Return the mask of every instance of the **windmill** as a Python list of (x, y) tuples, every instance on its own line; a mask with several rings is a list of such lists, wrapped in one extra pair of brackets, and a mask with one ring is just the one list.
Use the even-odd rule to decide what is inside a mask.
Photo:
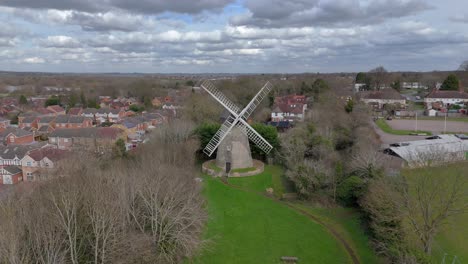
[(230, 114), (225, 120), (217, 132), (206, 146), (203, 151), (206, 155), (211, 156), (218, 148), (216, 163), (217, 166), (223, 168), (228, 173), (231, 169), (252, 167), (253, 162), (251, 156), (249, 143), (249, 139), (264, 152), (268, 154), (273, 147), (257, 132), (246, 122), (248, 118), (265, 97), (273, 88), (270, 82), (267, 82), (253, 98), (246, 107), (242, 109), (232, 102), (209, 81), (207, 80), (202, 83), (201, 87), (223, 106)]

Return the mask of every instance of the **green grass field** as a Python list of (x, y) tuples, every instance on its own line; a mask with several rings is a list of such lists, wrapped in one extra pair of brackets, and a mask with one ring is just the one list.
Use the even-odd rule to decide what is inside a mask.
[[(229, 183), (242, 188), (243, 190), (224, 185), (220, 180), (205, 176), (204, 194), (208, 201), (208, 211), (210, 216), (205, 233), (205, 238), (209, 240), (205, 250), (198, 257), (193, 260), (194, 263), (281, 263), (280, 256), (294, 256), (299, 257), (299, 263), (350, 263), (351, 261), (343, 246), (328, 232), (326, 228), (283, 204), (258, 194), (258, 192), (265, 192), (266, 188), (273, 187), (275, 196), (280, 197), (285, 190), (282, 168), (276, 166), (266, 166), (264, 173), (256, 176), (241, 178), (230, 178)], [(339, 234), (343, 233), (364, 263), (374, 263), (375, 258), (367, 243), (367, 239), (359, 227), (357, 217), (349, 215), (345, 212), (348, 217), (333, 220), (332, 225), (339, 228)], [(325, 220), (330, 221), (340, 214), (326, 209), (307, 208), (311, 213), (319, 215)]]
[[(441, 262), (445, 253), (451, 256), (457, 256), (459, 262), (455, 263), (468, 263), (468, 212), (463, 213), (465, 214), (458, 215), (448, 220), (448, 221), (442, 228), (439, 234), (436, 236), (433, 247), (433, 258), (436, 264)], [(467, 172), (466, 175), (468, 178), (468, 163), (460, 163), (439, 167), (431, 168), (431, 173), (426, 176), (432, 177), (443, 177), (450, 180), (454, 179), (455, 173), (463, 173)], [(402, 173), (407, 178), (410, 183), (418, 176), (418, 169), (407, 170)], [(468, 204), (468, 194), (467, 194), (464, 202)], [(450, 261), (446, 260), (446, 263), (451, 263), (451, 258)]]
[(368, 237), (360, 223), (360, 213), (351, 208), (344, 208), (340, 207), (334, 208), (326, 208), (314, 207), (300, 203), (298, 206), (313, 214), (315, 216), (332, 227), (342, 236), (347, 240), (358, 255), (362, 263), (379, 263), (381, 262), (370, 246)]
[[(447, 121), (462, 122), (468, 122), (468, 117), (449, 117), (448, 116)], [(429, 120), (444, 121), (445, 119), (445, 117), (434, 117), (425, 116), (421, 117), (418, 117), (418, 120)]]
[(433, 133), (426, 131), (421, 131), (399, 130), (395, 130), (383, 119), (377, 119), (375, 122), (378, 127), (383, 131), (386, 133), (390, 134), (399, 135), (404, 135), (419, 134), (423, 134), (430, 135)]

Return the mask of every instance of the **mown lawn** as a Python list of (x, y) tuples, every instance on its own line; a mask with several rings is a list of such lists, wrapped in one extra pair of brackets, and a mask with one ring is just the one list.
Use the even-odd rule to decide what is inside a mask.
[[(321, 225), (281, 203), (272, 200), (258, 194), (257, 192), (265, 192), (266, 188), (273, 187), (275, 196), (280, 197), (285, 190), (282, 167), (277, 166), (266, 166), (264, 173), (256, 176), (241, 178), (230, 178), (228, 183), (253, 191), (248, 192), (224, 185), (220, 180), (205, 176), (204, 186), (204, 194), (208, 201), (208, 211), (210, 216), (204, 237), (210, 241), (204, 251), (192, 262), (197, 263), (281, 263), (280, 256), (294, 256), (299, 257), (299, 263), (351, 263), (351, 260), (341, 244)], [(368, 245), (367, 239), (359, 225), (357, 215), (350, 214), (345, 211), (336, 213), (334, 210), (306, 208), (309, 212), (318, 215), (323, 219), (331, 222), (352, 246), (363, 263), (375, 263), (376, 259)], [(347, 216), (334, 220), (334, 218), (344, 212)]]
[[(208, 201), (208, 210), (210, 218), (208, 222), (205, 237), (210, 241), (200, 256), (193, 260), (193, 262), (206, 264), (213, 263), (281, 263), (280, 256), (294, 256), (299, 257), (301, 263), (350, 263), (350, 259), (338, 241), (321, 226), (286, 206), (252, 192), (247, 192), (224, 185), (220, 180), (205, 176), (205, 186), (204, 193)], [(241, 178), (252, 182), (252, 188), (259, 188), (264, 185), (258, 181), (252, 181), (253, 177)], [(240, 183), (241, 179), (234, 179)]]
[[(446, 263), (451, 263), (453, 256), (457, 256), (459, 262), (454, 263), (468, 263), (468, 211), (463, 214), (457, 215), (449, 219), (436, 237), (433, 246), (433, 260), (437, 263), (441, 263), (444, 255), (447, 254)], [(459, 163), (445, 166), (431, 168), (431, 173), (425, 174), (426, 177), (442, 177), (451, 180), (455, 179), (455, 174), (460, 173), (465, 174), (468, 178), (468, 163)], [(406, 170), (402, 172), (410, 184), (417, 178), (414, 177), (421, 177), (421, 174), (418, 169)], [(461, 203), (468, 203), (468, 193), (465, 194), (465, 200)], [(466, 181), (464, 186), (468, 186)], [(468, 192), (468, 188), (464, 189)]]
[(375, 121), (376, 125), (383, 131), (386, 133), (391, 134), (398, 135), (402, 135), (421, 134), (432, 135), (432, 133), (427, 131), (422, 131), (398, 130), (393, 129), (384, 119), (380, 118)]
[(368, 236), (361, 225), (360, 214), (353, 209), (340, 207), (334, 208), (321, 208), (308, 205), (301, 203), (303, 204), (295, 204), (299, 207), (313, 214), (313, 215), (321, 220), (338, 232), (351, 246), (357, 254), (362, 264), (363, 263), (379, 263), (381, 262), (374, 252), (370, 245), (369, 237)]

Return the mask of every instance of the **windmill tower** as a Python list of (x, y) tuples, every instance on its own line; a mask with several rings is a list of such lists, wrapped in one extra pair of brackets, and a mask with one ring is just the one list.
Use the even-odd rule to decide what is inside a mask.
[(253, 167), (253, 163), (250, 150), (249, 140), (258, 146), (264, 153), (269, 153), (273, 147), (246, 122), (248, 118), (260, 103), (272, 89), (272, 85), (268, 82), (263, 86), (246, 107), (242, 109), (232, 102), (214, 86), (211, 82), (207, 80), (200, 86), (222, 105), (231, 114), (224, 121), (220, 128), (207, 145), (203, 151), (206, 155), (211, 156), (218, 148), (216, 163), (217, 166), (228, 172), (232, 169)]

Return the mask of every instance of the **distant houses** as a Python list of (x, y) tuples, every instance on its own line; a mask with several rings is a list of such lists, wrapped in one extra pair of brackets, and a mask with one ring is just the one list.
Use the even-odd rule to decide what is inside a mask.
[(404, 109), (406, 106), (406, 98), (402, 96), (399, 92), (391, 88), (381, 89), (383, 90), (369, 91), (365, 91), (358, 93), (358, 98), (363, 102), (374, 107), (374, 109), (383, 109), (387, 105), (393, 105), (399, 108)]
[(107, 153), (111, 151), (114, 144), (117, 139), (121, 138), (126, 141), (126, 139), (122, 130), (117, 128), (107, 127), (90, 127), (88, 128), (62, 129), (57, 129), (50, 133), (48, 139), (49, 144), (56, 146), (58, 149), (71, 150), (82, 150), (97, 153)]
[(463, 105), (468, 104), (468, 93), (461, 91), (451, 91), (435, 90), (428, 94), (424, 99), (424, 102), (426, 106), (426, 109), (430, 109), (437, 108), (437, 109), (450, 107), (452, 105)]
[(276, 97), (274, 103), (272, 110), (271, 117), (271, 121), (274, 122), (287, 121), (291, 122), (298, 121), (303, 121), (305, 116), (305, 112), (307, 109), (307, 100), (306, 96), (302, 95), (288, 95), (286, 96)]

